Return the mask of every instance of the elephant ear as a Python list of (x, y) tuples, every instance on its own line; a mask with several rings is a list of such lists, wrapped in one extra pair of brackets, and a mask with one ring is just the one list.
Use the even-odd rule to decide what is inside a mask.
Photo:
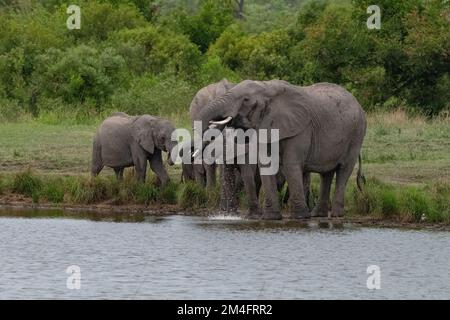
[(132, 126), (131, 133), (132, 131), (132, 136), (137, 143), (144, 149), (151, 154), (154, 153), (154, 148), (155, 148), (153, 132), (155, 128), (155, 124), (156, 118), (152, 117), (148, 115), (145, 115), (138, 117), (133, 121)]
[(312, 103), (309, 98), (310, 97), (303, 96), (301, 92), (283, 92), (283, 94), (266, 102), (266, 105), (261, 115), (262, 119), (260, 123), (259, 129), (267, 129), (270, 136), (270, 129), (279, 129), (279, 135), (278, 140), (282, 140), (300, 134), (311, 126), (314, 113)]

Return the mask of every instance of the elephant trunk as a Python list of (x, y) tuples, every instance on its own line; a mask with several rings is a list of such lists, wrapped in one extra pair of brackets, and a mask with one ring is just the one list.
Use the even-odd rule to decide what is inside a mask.
[(171, 142), (167, 143), (166, 147), (168, 155), (168, 165), (172, 166), (173, 165), (174, 165), (177, 155), (178, 151), (178, 143), (174, 141), (169, 141)]
[(210, 125), (210, 122), (215, 120), (220, 121), (227, 119), (227, 123), (232, 119), (234, 115), (233, 113), (234, 105), (232, 101), (231, 92), (228, 92), (220, 97), (214, 100), (202, 109), (198, 117), (198, 120), (201, 121), (202, 127), (202, 133), (208, 129)]

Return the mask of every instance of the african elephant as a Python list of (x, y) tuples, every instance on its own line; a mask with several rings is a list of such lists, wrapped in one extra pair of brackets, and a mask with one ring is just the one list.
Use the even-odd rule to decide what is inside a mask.
[[(358, 182), (362, 179), (361, 160), (360, 153), (366, 129), (366, 123), (364, 111), (353, 95), (343, 88), (335, 84), (321, 83), (305, 87), (296, 86), (280, 80), (262, 81), (246, 80), (236, 85), (226, 93), (203, 108), (198, 117), (202, 122), (203, 130), (221, 125), (245, 129), (278, 129), (279, 135), (277, 140), (258, 143), (279, 142), (278, 154), (281, 172), (286, 176), (289, 189), (290, 217), (298, 219), (307, 218), (311, 216), (328, 216), (330, 189), (333, 177), (336, 173), (336, 187), (331, 209), (331, 216), (342, 216), (344, 208), (344, 195), (346, 184), (359, 158)], [(263, 219), (281, 219), (280, 209), (276, 187), (276, 176), (272, 174), (260, 174), (265, 193)], [(316, 172), (321, 175), (320, 197), (319, 202), (310, 215), (305, 199), (303, 180), (303, 173)], [(262, 173), (265, 166), (261, 161), (259, 165)]]
[(164, 185), (169, 181), (169, 177), (163, 164), (162, 157), (162, 151), (168, 152), (168, 164), (173, 165), (170, 155), (178, 143), (171, 140), (171, 134), (175, 129), (169, 121), (156, 117), (148, 115), (134, 116), (130, 116), (124, 113), (116, 113), (104, 120), (98, 129), (93, 142), (92, 166), (91, 171), (94, 176), (98, 175), (105, 165), (106, 166), (113, 168), (118, 179), (123, 179), (123, 168), (134, 166), (135, 168), (138, 180), (144, 182), (146, 177), (147, 159), (150, 163), (150, 166), (157, 176), (159, 181)]
[[(261, 185), (261, 179), (257, 164), (249, 162), (249, 148), (247, 143), (239, 152), (239, 148), (235, 142), (235, 152), (232, 159), (233, 164), (219, 165), (221, 172), (221, 186), (220, 209), (224, 211), (231, 212), (237, 211), (238, 205), (238, 192), (243, 188), (246, 194), (248, 209), (247, 218), (255, 218), (259, 217), (259, 210), (258, 201)], [(305, 197), (308, 204), (310, 189), (310, 174), (305, 172), (303, 178)], [(280, 192), (284, 187), (286, 180), (285, 176), (280, 171), (276, 175), (277, 191)], [(224, 140), (233, 139), (233, 130), (228, 128), (223, 131)], [(288, 187), (282, 200), (285, 204), (289, 197), (289, 189)], [(221, 153), (220, 156), (224, 162), (229, 160), (227, 155)], [(240, 161), (236, 160), (240, 157)]]
[[(199, 115), (204, 107), (209, 103), (226, 92), (235, 85), (226, 79), (219, 81), (221, 82), (211, 84), (199, 90), (191, 102), (189, 113), (192, 127), (194, 128), (194, 121), (200, 120)], [(185, 170), (187, 176), (193, 176), (196, 181), (203, 186), (212, 187), (216, 185), (216, 164), (209, 164), (204, 163), (200, 164), (183, 165), (183, 170)], [(192, 174), (189, 173), (191, 170)]]

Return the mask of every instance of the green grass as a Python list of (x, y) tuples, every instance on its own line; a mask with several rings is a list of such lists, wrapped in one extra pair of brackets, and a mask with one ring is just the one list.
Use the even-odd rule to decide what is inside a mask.
[(208, 197), (206, 189), (195, 183), (190, 181), (186, 182), (181, 189), (179, 197), (179, 203), (182, 209), (186, 209), (199, 208), (206, 207), (208, 201)]
[[(116, 204), (177, 204), (184, 209), (218, 206), (220, 194), (219, 186), (207, 192), (193, 183), (180, 184), (181, 169), (179, 165), (168, 168), (172, 183), (161, 189), (154, 185), (155, 175), (149, 170), (147, 184), (140, 184), (135, 181), (132, 169), (126, 169), (124, 181), (119, 183), (114, 177), (112, 170), (106, 168), (97, 179), (91, 179), (89, 174), (92, 138), (100, 119), (95, 119), (88, 125), (68, 123), (52, 124), (41, 119), (14, 123), (0, 123), (0, 194), (11, 193), (22, 194), (36, 202), (91, 204), (105, 202)], [(363, 149), (363, 168), (368, 181), (362, 194), (356, 190), (354, 175), (350, 181), (346, 196), (346, 210), (349, 215), (369, 215), (382, 218), (395, 218), (404, 221), (418, 221), (425, 215), (426, 219), (433, 222), (444, 221), (450, 223), (450, 119), (444, 117), (428, 120), (420, 116), (409, 117), (403, 112), (397, 111), (392, 113), (368, 114), (368, 128)], [(312, 186), (312, 204), (317, 203), (319, 179), (317, 175), (313, 175)], [(187, 126), (187, 116), (177, 115), (172, 118), (176, 126)], [(245, 196), (241, 196), (241, 204), (245, 208)]]

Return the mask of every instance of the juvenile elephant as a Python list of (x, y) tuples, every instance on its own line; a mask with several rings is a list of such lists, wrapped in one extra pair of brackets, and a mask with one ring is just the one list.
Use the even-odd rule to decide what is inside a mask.
[[(191, 102), (189, 113), (192, 127), (194, 128), (194, 121), (201, 120), (199, 116), (203, 108), (215, 99), (221, 96), (235, 85), (226, 79), (224, 79), (219, 82), (211, 84), (199, 90)], [(183, 176), (188, 177), (193, 177), (200, 184), (204, 186), (211, 187), (215, 186), (216, 182), (216, 164), (209, 164), (204, 163), (200, 164), (183, 165), (183, 169), (185, 173)]]
[(136, 116), (129, 116), (124, 113), (116, 113), (104, 120), (98, 129), (93, 142), (92, 169), (92, 175), (97, 176), (105, 165), (106, 166), (113, 168), (118, 179), (123, 179), (123, 168), (134, 166), (135, 168), (138, 180), (144, 182), (146, 177), (147, 159), (150, 163), (150, 166), (157, 176), (160, 182), (164, 185), (169, 181), (169, 177), (163, 164), (162, 157), (162, 151), (168, 152), (168, 164), (173, 165), (170, 155), (178, 143), (171, 140), (171, 134), (175, 129), (169, 121), (156, 117), (148, 115)]
[[(205, 131), (209, 126), (227, 125), (235, 128), (250, 129), (278, 129), (279, 135), (279, 145), (279, 153), (280, 167), (287, 180), (289, 191), (290, 213), (292, 218), (302, 219), (310, 217), (305, 198), (303, 179), (303, 173), (316, 172), (321, 175), (320, 197), (319, 202), (312, 212), (313, 216), (328, 216), (330, 189), (333, 177), (336, 173), (336, 187), (331, 209), (331, 216), (342, 216), (344, 208), (344, 195), (346, 184), (358, 159), (360, 163), (357, 178), (358, 182), (362, 180), (361, 162), (360, 153), (366, 129), (365, 114), (357, 100), (345, 89), (335, 84), (321, 83), (306, 87), (298, 87), (281, 80), (263, 81), (254, 81), (246, 80), (235, 86), (226, 93), (203, 108), (199, 116)], [(263, 219), (281, 219), (276, 183), (276, 175), (260, 175), (265, 193)], [(260, 171), (265, 166), (260, 163)]]

